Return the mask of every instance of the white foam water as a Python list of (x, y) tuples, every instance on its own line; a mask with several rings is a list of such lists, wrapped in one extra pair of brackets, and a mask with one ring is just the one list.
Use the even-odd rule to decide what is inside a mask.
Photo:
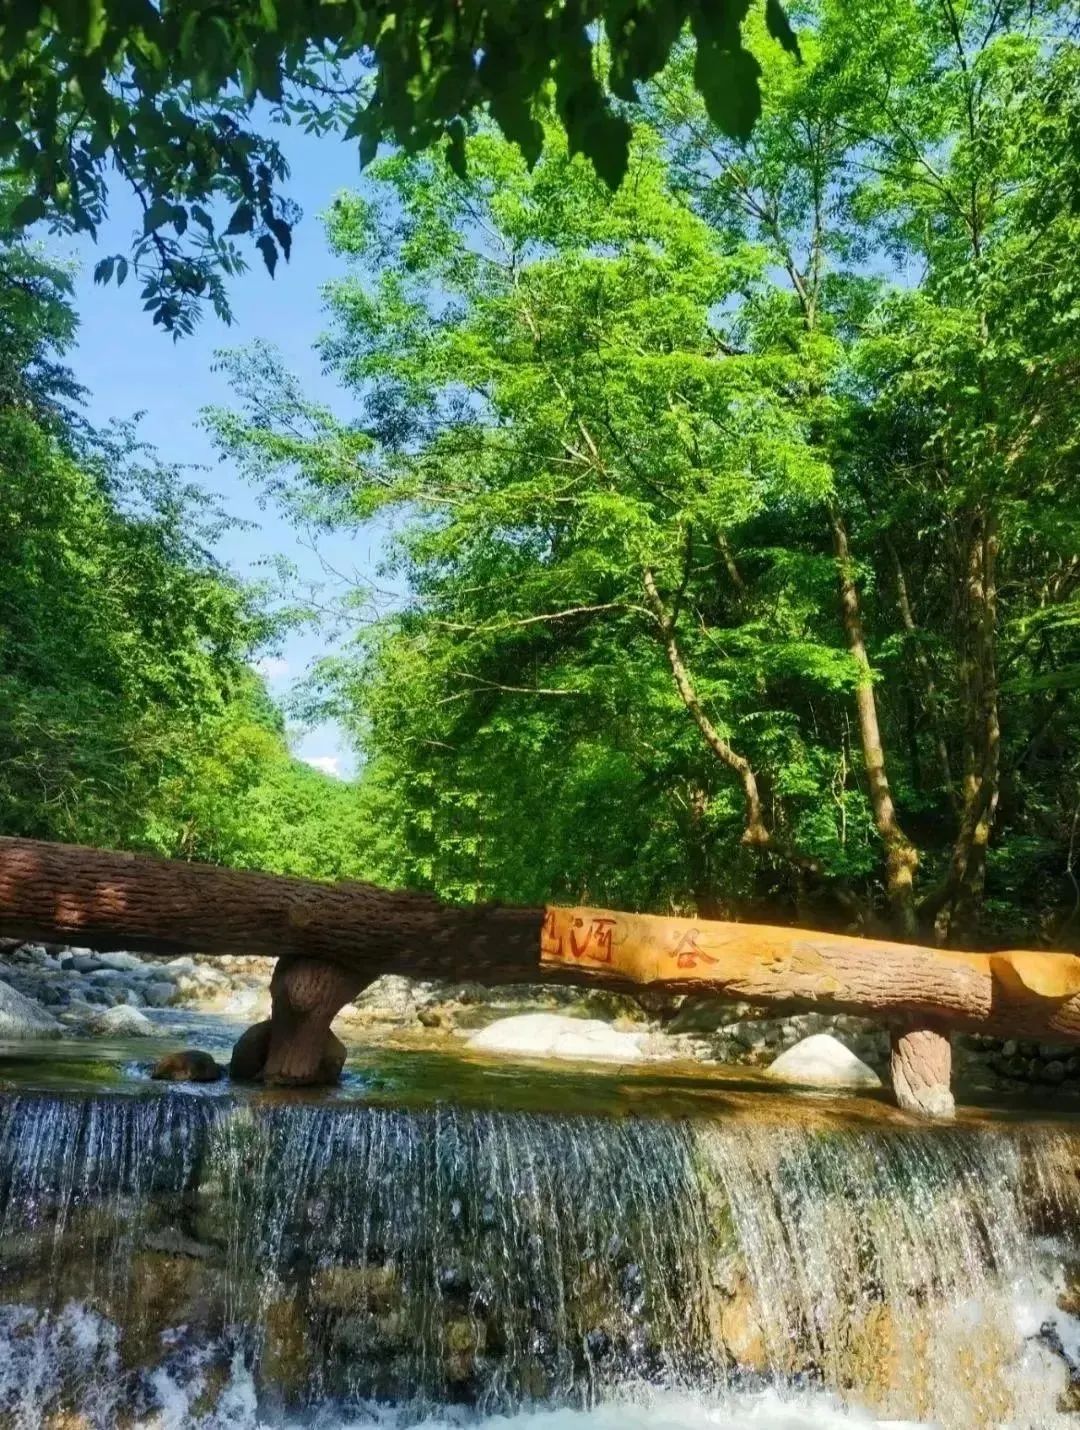
[(1080, 1138), (1055, 1128), (815, 1127), (760, 1123), (583, 1117), (186, 1098), (24, 1096), (0, 1101), (0, 1427), (16, 1430), (253, 1430), (487, 1426), (521, 1430), (662, 1430), (744, 1426), (767, 1430), (916, 1425), (952, 1430), (1042, 1430), (1080, 1423), (1072, 1407), (1079, 1382)]

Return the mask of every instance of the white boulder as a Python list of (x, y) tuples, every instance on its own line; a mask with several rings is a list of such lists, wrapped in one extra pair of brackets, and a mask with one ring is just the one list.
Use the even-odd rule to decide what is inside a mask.
[(6, 983), (0, 981), (0, 1040), (20, 1040), (57, 1037), (63, 1032), (61, 1024), (36, 1001), (18, 992)]
[(99, 1014), (92, 1020), (89, 1026), (91, 1033), (120, 1037), (135, 1037), (152, 1036), (155, 1031), (154, 1026), (146, 1016), (130, 1005), (119, 1004)]
[(96, 957), (98, 963), (102, 968), (123, 973), (148, 973), (149, 969), (137, 955), (123, 951), (99, 952)]
[(148, 982), (140, 989), (146, 1005), (157, 1008), (166, 1007), (172, 1002), (176, 994), (176, 990), (172, 981), (167, 979), (156, 979)]
[(805, 1086), (861, 1088), (877, 1088), (882, 1085), (878, 1074), (832, 1035), (821, 1033), (805, 1038), (780, 1054), (766, 1070), (766, 1075), (777, 1080)]
[(582, 1019), (555, 1013), (530, 1013), (497, 1020), (470, 1037), (466, 1046), (475, 1051), (524, 1058), (571, 1058), (624, 1062), (642, 1061), (647, 1057), (646, 1046), (649, 1034), (641, 1032), (621, 1031), (600, 1020)]

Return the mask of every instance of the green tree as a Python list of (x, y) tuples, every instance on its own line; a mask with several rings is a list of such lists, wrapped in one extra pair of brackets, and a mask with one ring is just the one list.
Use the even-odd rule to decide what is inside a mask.
[[(467, 120), (482, 108), (535, 160), (541, 137), (540, 113), (551, 96), (574, 149), (587, 154), (612, 184), (625, 168), (629, 126), (617, 102), (634, 99), (637, 84), (657, 72), (686, 24), (698, 38), (698, 79), (717, 124), (744, 133), (758, 112), (758, 69), (740, 34), (751, 0), (548, 0), (464, 0), (354, 0), (330, 6), (318, 0), (244, 0), (227, 4), (108, 4), (101, 0), (72, 0), (46, 5), (13, 0), (0, 15), (0, 157), (31, 186), (16, 215), (21, 224), (47, 217), (57, 225), (93, 233), (105, 216), (113, 171), (134, 190), (143, 207), (143, 229), (130, 253), (103, 257), (97, 277), (122, 282), (133, 265), (155, 322), (178, 334), (189, 330), (204, 299), (227, 317), (226, 280), (244, 265), (235, 236), (249, 235), (272, 273), (280, 255), (288, 258), (296, 209), (280, 191), (288, 172), (279, 146), (258, 127), (259, 116), (359, 139), (361, 158), (370, 159), (383, 139), (416, 150), (445, 138), (460, 161)], [(795, 45), (779, 0), (764, 0), (769, 25), (787, 44)], [(224, 228), (216, 221), (213, 200), (232, 210)]]
[(1076, 50), (1054, 11), (914, 0), (859, 8), (826, 1), (809, 12), (801, 66), (754, 24), (747, 40), (764, 74), (765, 112), (749, 138), (732, 138), (716, 126), (696, 92), (693, 50), (680, 53), (652, 89), (624, 183), (614, 197), (554, 137), (534, 171), (492, 133), (469, 140), (464, 178), (438, 153), (380, 162), (363, 193), (337, 201), (329, 236), (353, 272), (329, 291), (332, 325), (322, 353), (361, 405), (352, 425), (306, 403), (265, 354), (233, 360), (243, 410), (213, 417), (221, 441), (308, 520), (394, 523), (387, 561), (411, 593), (402, 610), (359, 633), (355, 655), (324, 671), (326, 693), (367, 753), (371, 796), (387, 820), (381, 868), (452, 892), (530, 899), (560, 894), (653, 906), (787, 899), (802, 916), (888, 921), (904, 935), (933, 925), (941, 938), (1000, 937), (1066, 892), (1080, 803), (1067, 755), (1075, 726), (1076, 424), (1067, 393), (1075, 374)]
[[(416, 802), (410, 873), (451, 890), (537, 896), (552, 889), (596, 887), (624, 899), (653, 901), (675, 881), (701, 903), (716, 903), (707, 862), (687, 854), (705, 843), (702, 822), (815, 878), (821, 841), (844, 863), (818, 813), (828, 775), (813, 738), (783, 703), (784, 684), (805, 685), (830, 702), (854, 680), (830, 618), (819, 620), (820, 586), (832, 580), (831, 564), (809, 560), (799, 595), (783, 585), (767, 614), (742, 615), (743, 585), (727, 554), (727, 529), (762, 509), (783, 506), (797, 519), (828, 490), (829, 473), (806, 438), (814, 401), (799, 353), (733, 354), (714, 317), (762, 268), (758, 253), (722, 254), (706, 224), (673, 198), (655, 137), (639, 132), (627, 181), (615, 197), (552, 136), (545, 158), (531, 174), (511, 146), (490, 135), (470, 143), (467, 182), (437, 158), (386, 160), (375, 171), (388, 205), (344, 197), (332, 211), (331, 242), (359, 266), (330, 296), (337, 324), (323, 351), (366, 402), (366, 428), (352, 431), (300, 403), (260, 356), (236, 372), (248, 398), (247, 418), (216, 417), (220, 439), (262, 473), (298, 465), (308, 481), (297, 497), (308, 514), (325, 495), (328, 516), (406, 513), (392, 558), (417, 594), (417, 606), (371, 634), (353, 690), (368, 739), (400, 767)], [(762, 789), (755, 767), (767, 750), (783, 765), (785, 801)], [(747, 881), (745, 860), (732, 872), (734, 888)], [(770, 677), (778, 698), (761, 699)]]
[(163, 464), (124, 428), (96, 435), (77, 417), (77, 391), (62, 361), (74, 329), (67, 277), (31, 245), (10, 241), (0, 253), (0, 328), (7, 336), (0, 383), (0, 831), (326, 876), (360, 873), (364, 857), (360, 803), (354, 787), (329, 779), (290, 757), (282, 718), (250, 662), (276, 632), (257, 592), (236, 581), (208, 552), (221, 533), (220, 517), (184, 474)]
[[(685, 196), (723, 235), (764, 244), (804, 328), (826, 330), (847, 351), (832, 390), (844, 418), (826, 427), (836, 491), (827, 513), (840, 570), (841, 605), (850, 649), (866, 675), (857, 692), (858, 721), (875, 821), (887, 850), (894, 919), (905, 931), (934, 922), (943, 938), (975, 935), (1002, 780), (1003, 729), (999, 666), (1028, 662), (1033, 642), (1000, 625), (999, 593), (1005, 581), (1022, 631), (1036, 609), (1069, 599), (1073, 530), (1070, 472), (1075, 459), (1075, 428), (1062, 397), (1074, 370), (1077, 346), (1065, 333), (1075, 309), (1068, 253), (1075, 238), (1075, 180), (1076, 50), (1055, 5), (1021, 12), (991, 4), (956, 7), (948, 0), (914, 0), (901, 6), (822, 6), (803, 70), (765, 83), (775, 102), (747, 144), (715, 133), (678, 65), (658, 85), (657, 109)], [(1018, 759), (1048, 732), (1017, 700), (1005, 728)], [(1013, 784), (1014, 846), (1033, 843), (1029, 820), (1044, 802), (1020, 780)], [(881, 722), (871, 668), (892, 677), (894, 709)], [(868, 305), (870, 273), (885, 268), (894, 284)], [(773, 307), (754, 315), (758, 341), (775, 337)], [(930, 887), (915, 901), (920, 843)], [(1043, 136), (1054, 161), (1034, 160), (1033, 136)], [(889, 772), (909, 811), (898, 819)], [(928, 826), (954, 830), (945, 848)], [(1049, 618), (1067, 644), (1070, 623)], [(1026, 676), (1013, 676), (1013, 694), (1024, 694)], [(917, 840), (903, 825), (918, 820)]]

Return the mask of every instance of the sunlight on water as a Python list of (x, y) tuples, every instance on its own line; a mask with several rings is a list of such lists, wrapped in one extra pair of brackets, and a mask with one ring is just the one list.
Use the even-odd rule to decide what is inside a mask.
[(43, 1093), (0, 1100), (0, 1424), (22, 1430), (126, 1426), (206, 1430), (297, 1425), (511, 1425), (516, 1430), (666, 1430), (670, 1426), (806, 1427), (919, 1424), (966, 1430), (998, 1425), (1024, 1430), (1076, 1423), (1065, 1398), (1080, 1379), (1078, 1137), (1056, 1128), (813, 1128), (774, 1123), (586, 1117), (187, 1097), (57, 1096)]

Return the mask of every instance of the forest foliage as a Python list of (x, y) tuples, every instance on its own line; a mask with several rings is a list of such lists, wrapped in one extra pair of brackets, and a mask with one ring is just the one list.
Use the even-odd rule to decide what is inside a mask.
[(76, 328), (68, 274), (31, 245), (11, 236), (0, 250), (0, 558), (0, 829), (3, 833), (121, 847), (304, 874), (344, 875), (356, 870), (356, 806), (345, 787), (290, 757), (282, 718), (251, 663), (276, 634), (257, 592), (236, 581), (209, 553), (222, 535), (218, 513), (186, 475), (141, 446), (130, 426), (94, 433), (80, 415), (79, 392), (63, 360)]
[(408, 594), (315, 674), (310, 700), (346, 724), (362, 752), (370, 874), (452, 895), (756, 914), (959, 942), (1080, 938), (1077, 842), (1080, 819), (1080, 508), (1077, 501), (1080, 351), (1080, 53), (1071, 9), (985, 0), (815, 0), (794, 10), (802, 58), (787, 52), (755, 12), (743, 32), (762, 77), (763, 113), (750, 136), (727, 133), (700, 94), (690, 38), (632, 107), (628, 173), (613, 195), (551, 117), (535, 167), (492, 126), (473, 126), (460, 157), (447, 145), (379, 158), (360, 189), (335, 199), (326, 226), (346, 273), (326, 291), (329, 325), (319, 351), (361, 415), (344, 419), (307, 400), (264, 348), (229, 356), (237, 403), (209, 417), (223, 450), (301, 521), (388, 532), (384, 572)]
[[(143, 225), (129, 250), (100, 258), (97, 280), (122, 284), (132, 271), (152, 320), (177, 336), (190, 331), (205, 304), (229, 318), (229, 283), (244, 269), (251, 246), (272, 275), (280, 258), (288, 259), (299, 210), (287, 193), (288, 167), (273, 127), (295, 124), (314, 134), (352, 139), (366, 163), (384, 140), (414, 151), (445, 139), (459, 168), (468, 121), (483, 109), (533, 161), (540, 154), (543, 109), (553, 103), (571, 144), (615, 186), (625, 171), (631, 124), (618, 101), (635, 101), (639, 84), (661, 69), (685, 25), (696, 39), (698, 81), (712, 117), (725, 131), (746, 136), (759, 110), (759, 70), (740, 29), (751, 0), (385, 0), (230, 0), (227, 5), (176, 0), (8, 0), (0, 12), (0, 163), (17, 168), (26, 186), (13, 215), (20, 227), (47, 218), (57, 230), (95, 233), (108, 213), (112, 188), (127, 187), (142, 205)], [(780, 0), (763, 0), (770, 30), (793, 50), (796, 43)]]
[[(63, 359), (77, 328), (68, 278), (23, 232), (36, 215), (92, 229), (116, 156), (170, 191), (183, 219), (153, 190), (139, 250), (150, 309), (181, 331), (240, 258), (234, 238), (288, 250), (276, 159), (250, 124), (261, 95), (329, 133), (342, 111), (315, 107), (304, 5), (257, 8), (210, 56), (217, 68), (206, 82), (183, 68), (202, 48), (152, 44), (120, 7), (86, 7), (86, 33), (14, 6), (7, 36), (38, 27), (39, 99), (77, 50), (104, 109), (55, 107), (76, 182), (36, 151), (17, 149), (0, 205), (0, 830), (320, 876), (360, 876), (463, 898), (570, 901), (763, 917), (954, 942), (1075, 944), (1080, 937), (1080, 408), (1080, 52), (1072, 7), (983, 0), (806, 0), (788, 9), (800, 38), (795, 54), (777, 6), (720, 7), (744, 23), (706, 34), (704, 5), (653, 5), (663, 44), (635, 51), (634, 5), (582, 5), (588, 84), (539, 30), (519, 112), (474, 76), (448, 31), (438, 68), (398, 115), (357, 92), (355, 131), (401, 139), (330, 205), (325, 227), (342, 275), (328, 286), (320, 359), (342, 384), (342, 415), (308, 398), (271, 350), (256, 345), (223, 356), (235, 399), (206, 417), (223, 454), (298, 523), (385, 540), (378, 581), (395, 595), (374, 619), (367, 588), (341, 604), (350, 639), (314, 671), (302, 695), (307, 714), (342, 724), (361, 760), (356, 783), (333, 782), (290, 756), (284, 722), (255, 667), (280, 630), (260, 592), (235, 579), (212, 553), (229, 548), (219, 515), (184, 474), (140, 447), (131, 428), (92, 432)], [(719, 46), (755, 96), (736, 115), (706, 74)], [(199, 218), (200, 187), (236, 203), (229, 234)], [(224, 114), (231, 125), (220, 172), (202, 166)]]

